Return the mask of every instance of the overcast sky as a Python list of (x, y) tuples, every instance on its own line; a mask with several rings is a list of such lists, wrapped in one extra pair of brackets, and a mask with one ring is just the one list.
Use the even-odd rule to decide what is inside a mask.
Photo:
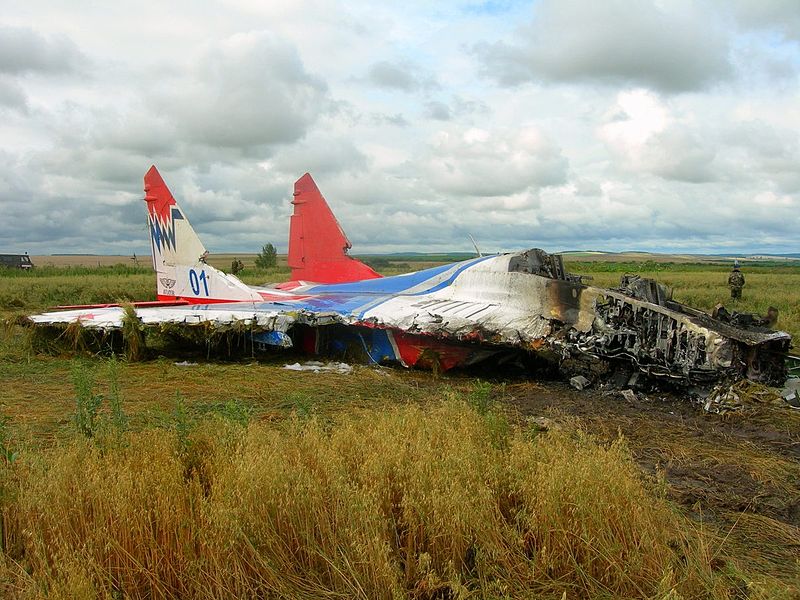
[(285, 251), (293, 181), (310, 171), (354, 245), (353, 252), (469, 250), (471, 233), (487, 252), (527, 248), (709, 252), (800, 252), (800, 0), (617, 1), (573, 0), (368, 3), (315, 0), (229, 0), (198, 2), (0, 0), (0, 251), (131, 254), (149, 252), (141, 177), (155, 163), (210, 251), (254, 252), (269, 240)]

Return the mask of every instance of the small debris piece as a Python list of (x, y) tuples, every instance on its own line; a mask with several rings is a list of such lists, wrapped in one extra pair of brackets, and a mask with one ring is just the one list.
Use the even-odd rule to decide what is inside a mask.
[(637, 401), (637, 397), (635, 392), (633, 390), (629, 389), (624, 389), (626, 390), (621, 390), (621, 393), (625, 400), (629, 402), (633, 403)]
[(589, 387), (590, 382), (587, 378), (581, 375), (577, 375), (570, 379), (570, 385), (578, 390), (584, 390), (588, 385)]
[(312, 371), (316, 373), (323, 372), (333, 372), (341, 374), (348, 374), (352, 372), (353, 368), (352, 366), (346, 363), (338, 362), (331, 362), (325, 363), (318, 361), (307, 361), (301, 365), (300, 363), (286, 364), (283, 368), (287, 370), (300, 371)]
[(631, 387), (628, 383), (633, 377), (629, 370), (622, 368), (618, 368), (613, 371), (609, 380), (606, 385), (614, 390), (620, 390), (626, 387)]
[(627, 383), (628, 387), (630, 388), (634, 388), (638, 385), (640, 376), (640, 372), (638, 371), (634, 371), (632, 375), (630, 377)]
[(783, 404), (782, 398), (774, 390), (762, 384), (744, 379), (730, 385), (722, 384), (714, 387), (704, 402), (704, 411), (720, 414), (740, 410), (746, 406), (753, 406), (767, 404)]
[(190, 362), (185, 360), (183, 361), (174, 363), (175, 366), (196, 366), (199, 364), (196, 362)]
[(784, 388), (781, 393), (781, 397), (793, 408), (800, 408), (800, 378), (792, 377), (787, 380)]

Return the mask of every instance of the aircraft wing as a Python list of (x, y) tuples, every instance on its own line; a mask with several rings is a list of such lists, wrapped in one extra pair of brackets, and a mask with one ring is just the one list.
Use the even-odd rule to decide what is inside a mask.
[[(503, 257), (484, 257), (405, 275), (341, 284), (308, 286), (296, 288), (289, 294), (278, 290), (273, 300), (163, 306), (134, 306), (136, 316), (144, 326), (166, 323), (191, 326), (206, 323), (222, 326), (237, 323), (247, 324), (260, 331), (287, 331), (296, 323), (316, 326), (334, 323), (398, 329), (415, 333), (446, 333), (446, 337), (474, 339), (476, 329), (492, 330), (495, 341), (501, 344), (531, 336), (540, 337), (546, 328), (537, 325), (549, 321), (530, 309), (530, 297), (524, 304), (514, 300), (515, 290), (509, 287), (502, 293), (492, 292), (484, 285), (483, 293), (473, 294), (472, 281), (460, 282), (465, 278), (480, 282), (498, 268), (508, 272), (508, 259), (497, 261)], [(79, 321), (85, 327), (105, 330), (120, 329), (123, 325), (125, 310), (120, 306), (98, 307), (88, 306), (33, 315), (28, 319), (36, 325), (64, 325)], [(480, 266), (481, 275), (470, 277), (470, 271)], [(492, 258), (496, 265), (480, 265), (488, 258)], [(548, 280), (538, 278), (542, 288)]]
[[(357, 345), (375, 362), (394, 361), (411, 366), (432, 350), (438, 354), (443, 368), (470, 363), (504, 349), (533, 346), (551, 332), (551, 316), (561, 314), (553, 307), (546, 307), (548, 279), (539, 277), (509, 278), (510, 255), (478, 258), (405, 275), (348, 283), (298, 287), (288, 293), (279, 289), (271, 300), (133, 308), (143, 328), (171, 325), (171, 331), (201, 326), (222, 330), (232, 325), (245, 326), (255, 342), (291, 347), (290, 329), (302, 324), (313, 338), (301, 340), (302, 345), (313, 351), (337, 350)], [(62, 327), (78, 321), (86, 328), (110, 331), (122, 328), (126, 310), (120, 306), (49, 312), (31, 316), (29, 320), (39, 326)], [(583, 329), (591, 326), (591, 316), (583, 319)], [(493, 348), (481, 347), (481, 342)]]

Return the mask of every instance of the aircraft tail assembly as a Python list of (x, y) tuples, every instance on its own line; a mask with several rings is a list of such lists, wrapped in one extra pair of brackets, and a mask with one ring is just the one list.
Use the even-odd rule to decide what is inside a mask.
[(205, 258), (208, 253), (156, 168), (152, 166), (144, 176), (145, 201), (147, 205), (147, 217), (152, 249), (153, 262), (157, 283), (157, 296), (160, 301), (185, 301), (192, 304), (251, 300), (260, 301), (262, 297), (234, 276), (224, 273), (205, 263)]
[(291, 217), (288, 262), (293, 280), (323, 283), (342, 283), (372, 279), (382, 277), (365, 264), (347, 255), (347, 251), (351, 248), (351, 244), (310, 174), (306, 173), (295, 184), (293, 201), (294, 211)]

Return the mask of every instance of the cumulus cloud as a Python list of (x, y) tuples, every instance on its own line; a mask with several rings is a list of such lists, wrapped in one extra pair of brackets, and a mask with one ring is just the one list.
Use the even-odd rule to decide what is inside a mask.
[(466, 100), (456, 95), (451, 98), (449, 102), (445, 102), (440, 100), (432, 100), (425, 103), (425, 117), (439, 121), (450, 121), (464, 117), (475, 115), (480, 115), (485, 116), (490, 112), (485, 103), (474, 100)]
[(132, 248), (140, 248), (143, 234), (142, 212), (138, 212), (135, 218), (131, 209), (135, 207), (141, 211), (141, 196), (119, 192), (108, 192), (108, 199), (117, 205), (113, 210), (105, 203), (85, 202), (88, 189), (70, 189), (63, 178), (43, 179), (40, 167), (0, 151), (0, 204), (3, 208), (3, 218), (0, 222), (0, 247), (19, 252), (44, 253), (71, 251), (84, 252), (99, 242), (106, 251), (118, 250), (126, 253)]
[(726, 8), (732, 9), (740, 24), (746, 28), (752, 28), (769, 29), (780, 32), (788, 38), (800, 42), (800, 5), (794, 0), (760, 0), (756, 2), (748, 0), (727, 0), (720, 3)]
[(0, 76), (0, 107), (7, 107), (25, 113), (28, 109), (28, 103), (26, 94), (20, 85), (11, 78)]
[(363, 152), (356, 147), (352, 140), (344, 136), (331, 134), (327, 132), (315, 132), (301, 142), (285, 148), (280, 151), (270, 160), (266, 163), (269, 168), (274, 168), (297, 178), (307, 171), (313, 174), (334, 174), (342, 172), (358, 172), (367, 168), (367, 158)]
[(22, 74), (35, 72), (44, 73), (57, 73), (73, 71), (85, 62), (85, 58), (76, 45), (70, 39), (63, 35), (45, 36), (30, 28), (4, 26), (0, 25), (0, 73)]
[(616, 0), (597, 2), (590, 0), (545, 0), (536, 6), (533, 22), (521, 30), (516, 43), (501, 41), (476, 45), (475, 50), (482, 64), (483, 73), (503, 85), (517, 85), (526, 81), (587, 82), (640, 85), (670, 92), (677, 92), (703, 89), (732, 75), (728, 40), (712, 20), (686, 10), (680, 4), (664, 4), (653, 1), (631, 2)]
[(432, 101), (427, 103), (426, 104), (426, 116), (432, 119), (442, 121), (449, 121), (454, 117), (451, 108), (446, 103), (438, 101)]
[(644, 90), (619, 93), (615, 106), (609, 112), (605, 123), (598, 130), (598, 137), (603, 140), (623, 168), (632, 171), (647, 172), (668, 179), (697, 183), (713, 180), (712, 165), (716, 155), (715, 149), (673, 115), (665, 105), (653, 94)]
[(299, 140), (318, 116), (329, 110), (326, 83), (307, 72), (295, 47), (286, 41), (267, 32), (254, 32), (234, 35), (212, 48), (198, 60), (186, 79), (174, 81), (157, 97), (157, 105), (171, 116), (180, 139), (213, 147), (247, 147), (288, 143)]
[(797, 194), (800, 190), (800, 172), (797, 167), (800, 162), (800, 133), (791, 129), (778, 129), (762, 121), (747, 120), (731, 124), (720, 136), (720, 140), (727, 149), (726, 158), (730, 171), (738, 175), (737, 179), (741, 180), (746, 177), (754, 178), (762, 185), (769, 183), (781, 194)]

